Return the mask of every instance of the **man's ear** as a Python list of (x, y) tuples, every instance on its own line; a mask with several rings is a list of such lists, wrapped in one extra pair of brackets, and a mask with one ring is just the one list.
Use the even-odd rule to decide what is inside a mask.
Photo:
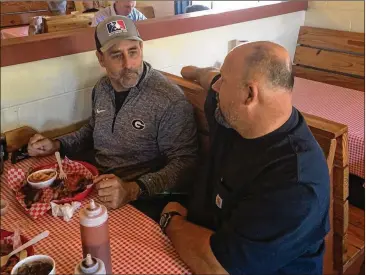
[(96, 51), (96, 55), (101, 66), (104, 67), (105, 67), (104, 64), (104, 57), (103, 53), (102, 53), (98, 51)]
[(139, 44), (140, 44), (141, 52), (143, 49), (143, 42), (140, 41)]
[(258, 101), (259, 91), (259, 89), (257, 85), (253, 83), (254, 84), (249, 84), (247, 87), (247, 93), (243, 93), (247, 95), (246, 96), (244, 99), (244, 104), (248, 106), (249, 105), (253, 103)]

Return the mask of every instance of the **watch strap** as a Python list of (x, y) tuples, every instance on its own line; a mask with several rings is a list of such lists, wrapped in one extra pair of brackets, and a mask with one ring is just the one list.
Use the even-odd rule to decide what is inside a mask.
[(145, 198), (149, 197), (149, 194), (147, 189), (145, 185), (141, 180), (138, 179), (135, 181), (138, 186), (139, 186), (140, 190), (139, 198)]
[(164, 217), (163, 223), (162, 224), (162, 220), (160, 220), (160, 222), (159, 224), (164, 234), (166, 234), (166, 229), (170, 222), (173, 217), (177, 215), (182, 216), (179, 212), (175, 211), (171, 211), (171, 212), (164, 213), (161, 217), (161, 219)]

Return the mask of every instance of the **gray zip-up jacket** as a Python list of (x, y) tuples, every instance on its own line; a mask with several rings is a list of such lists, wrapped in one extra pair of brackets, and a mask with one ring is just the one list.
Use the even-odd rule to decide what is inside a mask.
[(198, 145), (197, 140), (196, 126), (192, 107), (178, 86), (171, 84), (168, 79), (145, 62), (146, 73), (137, 86), (131, 89), (119, 112), (115, 115), (115, 105), (114, 90), (108, 77), (104, 77), (96, 84), (92, 93), (92, 115), (88, 124), (77, 131), (59, 139), (66, 154), (73, 153), (89, 148), (95, 148), (95, 158), (100, 170), (104, 173), (113, 173), (125, 180), (138, 180), (144, 184), (150, 195), (172, 190), (184, 178), (193, 171), (197, 158)]

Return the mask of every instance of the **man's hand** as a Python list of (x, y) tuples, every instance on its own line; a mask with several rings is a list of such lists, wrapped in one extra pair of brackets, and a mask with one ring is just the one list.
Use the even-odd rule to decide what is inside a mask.
[(166, 205), (161, 214), (162, 215), (169, 212), (175, 211), (179, 213), (185, 218), (187, 217), (187, 209), (185, 208), (180, 204), (176, 202), (171, 202)]
[(182, 68), (181, 73), (182, 77), (189, 80), (196, 81), (198, 80), (198, 70), (199, 68), (195, 66), (186, 66)]
[(112, 174), (102, 175), (93, 180), (98, 191), (98, 195), (101, 201), (109, 208), (116, 209), (138, 198), (140, 191), (139, 186), (134, 182), (124, 182), (118, 177)]
[(214, 232), (210, 230), (192, 223), (186, 220), (187, 213), (187, 209), (177, 202), (171, 202), (166, 206), (162, 212), (162, 214), (173, 211), (179, 212), (182, 216), (177, 215), (173, 216), (165, 230), (167, 235), (172, 242), (181, 259), (190, 267), (194, 274), (228, 274), (228, 272), (223, 268), (214, 255), (211, 249), (210, 243), (210, 239)]
[(60, 148), (60, 142), (57, 140), (54, 141), (39, 134), (36, 134), (29, 140), (28, 145), (28, 152), (30, 156), (45, 156), (50, 155), (59, 150)]

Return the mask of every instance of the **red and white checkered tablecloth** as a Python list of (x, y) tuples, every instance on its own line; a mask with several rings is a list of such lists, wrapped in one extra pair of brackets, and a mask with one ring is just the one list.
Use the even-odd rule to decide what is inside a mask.
[(12, 38), (23, 37), (28, 36), (28, 32), (29, 26), (22, 26), (20, 27), (8, 28), (0, 30), (1, 35), (1, 39), (7, 39)]
[[(190, 274), (190, 270), (181, 260), (169, 240), (161, 231), (158, 225), (152, 220), (131, 206), (128, 205), (117, 210), (113, 210), (109, 211), (109, 225), (112, 260), (112, 269), (114, 274)], [(49, 230), (50, 234), (47, 238), (35, 245), (36, 254), (45, 254), (50, 256), (55, 259), (57, 274), (72, 274), (76, 265), (82, 258), (82, 252), (79, 227), (78, 212), (75, 213), (71, 221), (66, 222), (60, 217), (54, 218), (50, 212), (36, 220), (32, 220), (16, 200), (14, 193), (7, 185), (6, 181), (7, 179), (6, 175), (8, 170), (15, 167), (27, 170), (30, 166), (34, 167), (47, 164), (54, 162), (54, 158), (50, 157), (44, 158), (31, 158), (14, 165), (7, 161), (5, 165), (5, 170), (0, 180), (1, 186), (1, 198), (9, 201), (9, 208), (7, 214), (1, 218), (1, 228), (6, 230), (11, 231), (16, 221), (28, 221), (28, 227), (24, 233), (26, 237), (31, 238), (45, 230)], [(94, 192), (89, 198), (96, 197)], [(87, 203), (84, 200), (82, 207)]]
[(314, 115), (340, 123), (348, 126), (349, 142), (349, 161), (350, 173), (365, 179), (364, 136), (364, 129), (365, 125), (364, 116), (364, 107), (365, 109), (364, 99), (365, 93), (360, 91), (350, 89), (331, 85), (301, 78), (296, 78), (293, 93), (293, 105), (302, 112)]

